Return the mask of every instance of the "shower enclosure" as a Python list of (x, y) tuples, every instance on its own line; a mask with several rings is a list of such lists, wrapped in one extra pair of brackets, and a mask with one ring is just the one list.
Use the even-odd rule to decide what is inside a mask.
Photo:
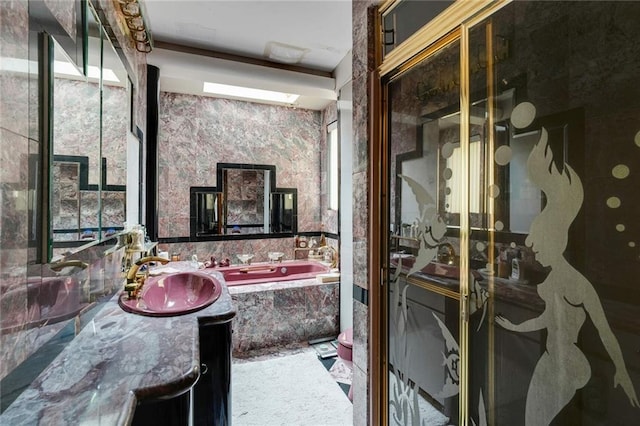
[(372, 337), (382, 350), (379, 357), (380, 419), (391, 425), (571, 425), (632, 424), (640, 415), (640, 286), (640, 201), (636, 193), (640, 161), (640, 34), (636, 25), (640, 12), (640, 2), (456, 2), (401, 42), (396, 36), (414, 15), (403, 15), (401, 0), (380, 10), (382, 57), (378, 71), (378, 103), (381, 121), (379, 158), (381, 182), (377, 196), (383, 201), (379, 221), (381, 297), (373, 316), (380, 315), (379, 332)]

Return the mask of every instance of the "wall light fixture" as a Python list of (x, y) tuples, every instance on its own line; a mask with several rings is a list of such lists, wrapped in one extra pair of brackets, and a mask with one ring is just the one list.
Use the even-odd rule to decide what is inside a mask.
[(144, 5), (137, 0), (118, 0), (122, 14), (124, 15), (125, 21), (131, 37), (137, 50), (144, 53), (149, 53), (153, 47), (151, 33), (144, 19)]

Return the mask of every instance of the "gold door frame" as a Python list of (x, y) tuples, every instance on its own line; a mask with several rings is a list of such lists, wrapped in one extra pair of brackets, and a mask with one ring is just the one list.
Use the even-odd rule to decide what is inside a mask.
[[(508, 0), (489, 0), (467, 1), (459, 0), (393, 50), (382, 60), (383, 16), (399, 4), (402, 0), (390, 0), (381, 4), (376, 15), (375, 56), (378, 67), (371, 73), (369, 92), (369, 127), (371, 138), (369, 146), (369, 166), (371, 173), (369, 183), (369, 241), (369, 276), (380, 282), (370, 287), (369, 372), (369, 417), (371, 424), (388, 424), (388, 342), (387, 315), (388, 299), (387, 264), (389, 219), (387, 206), (390, 201), (385, 182), (388, 182), (390, 161), (388, 156), (387, 88), (382, 79), (387, 78), (391, 81), (453, 41), (460, 39), (460, 68), (461, 152), (465, 162), (465, 182), (469, 180), (469, 57), (467, 53), (469, 40), (469, 29), (512, 1)], [(465, 426), (469, 425), (469, 367), (468, 363), (469, 351), (468, 317), (469, 313), (469, 276), (468, 272), (470, 231), (469, 220), (469, 188), (466, 184), (462, 192), (460, 232), (460, 339), (460, 360), (459, 425)], [(488, 98), (492, 100), (494, 88), (491, 79), (493, 63), (488, 61)], [(493, 423), (493, 410), (491, 402), (488, 406), (489, 425)], [(488, 136), (489, 149), (495, 144), (492, 131)], [(490, 385), (488, 399), (493, 402), (494, 392)], [(490, 355), (488, 368), (491, 376), (493, 361)], [(492, 107), (488, 119), (490, 123), (494, 120)], [(493, 245), (493, 232), (489, 232), (489, 242)], [(491, 25), (486, 38), (490, 42)], [(491, 295), (493, 283), (489, 281), (489, 290)], [(494, 213), (490, 207), (487, 212), (491, 217)], [(494, 179), (491, 171), (488, 179)], [(489, 350), (493, 347), (490, 341)]]

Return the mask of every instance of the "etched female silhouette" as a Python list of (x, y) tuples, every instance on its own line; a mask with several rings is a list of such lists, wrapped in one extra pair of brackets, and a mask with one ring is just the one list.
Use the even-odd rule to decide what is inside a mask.
[(495, 317), (495, 322), (509, 331), (528, 332), (547, 329), (546, 347), (535, 368), (529, 386), (526, 399), (525, 422), (527, 426), (548, 425), (569, 402), (577, 390), (585, 386), (591, 377), (591, 369), (586, 357), (577, 345), (578, 335), (588, 315), (598, 331), (599, 336), (615, 366), (614, 387), (621, 386), (632, 406), (639, 407), (639, 402), (625, 365), (620, 346), (608, 323), (598, 295), (589, 281), (562, 256), (567, 246), (569, 228), (581, 208), (583, 200), (583, 189), (580, 179), (568, 164), (564, 163), (564, 170), (560, 172), (553, 161), (553, 154), (547, 142), (547, 132), (543, 127), (540, 139), (529, 156), (527, 166), (530, 180), (545, 193), (547, 200), (545, 208), (533, 221), (525, 244), (533, 249), (537, 262), (550, 269), (549, 275), (537, 288), (538, 294), (546, 304), (541, 316), (516, 324), (499, 315)]

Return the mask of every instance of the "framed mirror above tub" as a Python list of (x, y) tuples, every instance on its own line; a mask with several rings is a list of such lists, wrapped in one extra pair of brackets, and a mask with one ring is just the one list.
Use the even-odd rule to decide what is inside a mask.
[(265, 235), (274, 236), (292, 236), (297, 230), (297, 188), (278, 188), (276, 184), (276, 167), (272, 165), (264, 165), (229, 163), (218, 163), (216, 169), (218, 187), (190, 187), (191, 238), (199, 241), (228, 239), (257, 238)]

